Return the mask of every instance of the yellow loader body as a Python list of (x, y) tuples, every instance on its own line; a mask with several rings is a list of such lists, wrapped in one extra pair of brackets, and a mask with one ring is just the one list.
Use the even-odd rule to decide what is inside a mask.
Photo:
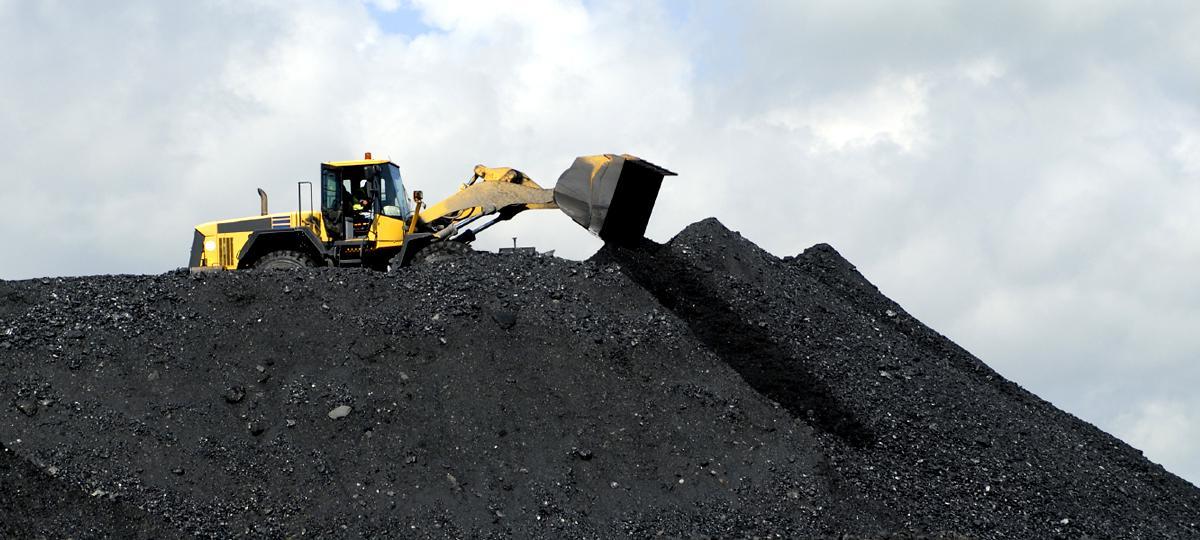
[[(299, 182), (296, 212), (268, 213), (266, 194), (260, 189), (261, 215), (203, 223), (196, 226), (189, 266), (193, 271), (258, 267), (287, 268), (310, 266), (364, 266), (381, 269), (403, 266), (420, 250), (442, 242), (470, 243), (480, 231), (526, 210), (559, 209), (583, 227), (608, 242), (627, 243), (643, 236), (663, 177), (674, 173), (633, 156), (609, 154), (579, 157), (561, 176), (553, 189), (545, 189), (516, 169), (475, 166), (472, 177), (454, 194), (425, 208), (420, 190), (409, 196), (401, 181), (397, 165), (387, 160), (374, 160), (368, 155), (362, 160), (322, 163), (319, 183)], [(472, 229), (468, 227), (489, 215), (493, 219)], [(304, 203), (304, 187), (308, 186), (307, 209)]]

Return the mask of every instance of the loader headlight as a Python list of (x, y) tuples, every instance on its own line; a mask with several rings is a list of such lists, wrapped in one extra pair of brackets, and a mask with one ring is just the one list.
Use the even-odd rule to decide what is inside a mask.
[(215, 240), (209, 239), (204, 241), (204, 247), (205, 251), (212, 251), (216, 250), (217, 244)]

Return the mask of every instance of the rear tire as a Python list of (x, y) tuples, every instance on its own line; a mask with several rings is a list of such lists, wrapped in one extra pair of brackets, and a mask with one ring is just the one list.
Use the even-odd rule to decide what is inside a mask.
[(298, 270), (304, 268), (315, 267), (316, 265), (312, 258), (303, 253), (287, 250), (281, 250), (268, 253), (259, 258), (252, 266), (255, 269), (278, 270)]
[(462, 242), (452, 241), (439, 241), (428, 245), (420, 249), (412, 258), (411, 264), (422, 264), (439, 261), (466, 257), (476, 252), (470, 245)]

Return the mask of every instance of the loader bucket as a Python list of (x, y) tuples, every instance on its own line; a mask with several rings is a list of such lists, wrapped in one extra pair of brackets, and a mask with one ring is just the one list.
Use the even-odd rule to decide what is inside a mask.
[(555, 201), (561, 210), (582, 226), (608, 243), (629, 245), (643, 238), (664, 176), (675, 176), (673, 172), (631, 155), (605, 155), (579, 157), (559, 178), (554, 188)]

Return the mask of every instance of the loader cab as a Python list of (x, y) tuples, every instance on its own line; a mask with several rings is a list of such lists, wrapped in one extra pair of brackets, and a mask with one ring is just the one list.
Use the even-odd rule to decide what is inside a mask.
[(411, 209), (398, 166), (386, 160), (373, 160), (368, 153), (364, 160), (322, 163), (321, 168), (321, 207), (326, 229), (335, 239), (346, 240), (365, 236), (373, 221), (379, 218), (405, 220), (411, 217)]

